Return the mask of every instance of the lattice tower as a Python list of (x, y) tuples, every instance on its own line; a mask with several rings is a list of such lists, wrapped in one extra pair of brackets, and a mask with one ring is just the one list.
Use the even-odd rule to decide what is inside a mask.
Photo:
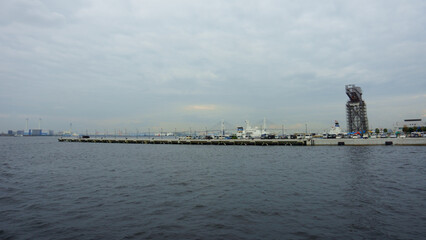
[(362, 99), (362, 92), (361, 88), (354, 85), (345, 85), (347, 95), (348, 95), (349, 99), (346, 105), (347, 117), (347, 124), (348, 132), (358, 132), (362, 133), (368, 131), (368, 127), (367, 108), (365, 103)]

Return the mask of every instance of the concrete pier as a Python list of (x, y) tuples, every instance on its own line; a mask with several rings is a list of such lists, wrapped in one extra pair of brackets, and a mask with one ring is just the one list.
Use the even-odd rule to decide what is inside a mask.
[(251, 140), (237, 139), (176, 139), (113, 139), (91, 138), (61, 138), (57, 141), (64, 142), (74, 142), (97, 143), (116, 143), (139, 144), (175, 144), (198, 145), (257, 145), (261, 146), (278, 145), (292, 145), (302, 146), (308, 144), (308, 140), (300, 139), (255, 139)]
[(382, 145), (411, 146), (426, 146), (426, 138), (386, 138), (364, 139), (348, 139), (345, 138), (341, 139), (312, 139), (312, 145), (319, 146), (363, 146), (378, 145)]
[(344, 146), (368, 146), (379, 145), (386, 146), (384, 145), (409, 146), (426, 146), (426, 138), (390, 138), (368, 139), (310, 139), (312, 140), (304, 139), (229, 139), (155, 139), (130, 139), (90, 138), (59, 138), (58, 142), (70, 142), (93, 143), (111, 143), (134, 144), (174, 144), (197, 145), (245, 145), (268, 146)]

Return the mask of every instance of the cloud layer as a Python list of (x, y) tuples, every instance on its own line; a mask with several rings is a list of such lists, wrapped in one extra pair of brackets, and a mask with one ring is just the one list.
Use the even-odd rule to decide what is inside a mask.
[(425, 116), (426, 64), (426, 3), (422, 1), (361, 1), (353, 2), (331, 1), (219, 1), (208, 2), (184, 0), (180, 1), (35, 1), (19, 0), (0, 2), (0, 131), (25, 127), (25, 118), (33, 119), (33, 127), (37, 127), (36, 119), (42, 118), (46, 129), (66, 129), (71, 121), (79, 129), (140, 128), (156, 127), (161, 123), (165, 128), (210, 126), (223, 119), (236, 124), (248, 119), (255, 122), (266, 117), (278, 125), (306, 124), (323, 128), (333, 123), (335, 119), (345, 122), (345, 103), (347, 99), (344, 90), (346, 83), (362, 86), (372, 127), (388, 127), (404, 118)]

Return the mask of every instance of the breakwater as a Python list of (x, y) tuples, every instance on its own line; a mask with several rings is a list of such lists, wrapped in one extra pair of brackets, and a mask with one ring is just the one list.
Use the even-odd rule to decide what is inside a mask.
[(197, 145), (245, 145), (268, 146), (325, 146), (360, 146), (383, 145), (417, 146), (426, 146), (426, 138), (388, 138), (366, 139), (246, 139), (171, 139), (125, 139), (95, 138), (59, 138), (58, 142), (71, 142), (94, 143), (111, 143), (134, 144), (174, 144)]
[(198, 145), (258, 145), (262, 146), (273, 145), (296, 145), (301, 146), (311, 144), (311, 142), (307, 140), (301, 139), (254, 139), (250, 140), (238, 139), (117, 139), (83, 138), (60, 138), (59, 141), (62, 142), (75, 142), (98, 143), (114, 143), (137, 144), (175, 144)]

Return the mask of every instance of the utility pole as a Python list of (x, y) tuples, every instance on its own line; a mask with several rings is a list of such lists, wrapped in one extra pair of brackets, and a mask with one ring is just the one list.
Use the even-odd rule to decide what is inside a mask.
[(262, 134), (266, 133), (266, 118), (264, 118), (263, 123), (263, 130)]
[(26, 118), (26, 131), (29, 135), (29, 131), (28, 124), (29, 118)]

